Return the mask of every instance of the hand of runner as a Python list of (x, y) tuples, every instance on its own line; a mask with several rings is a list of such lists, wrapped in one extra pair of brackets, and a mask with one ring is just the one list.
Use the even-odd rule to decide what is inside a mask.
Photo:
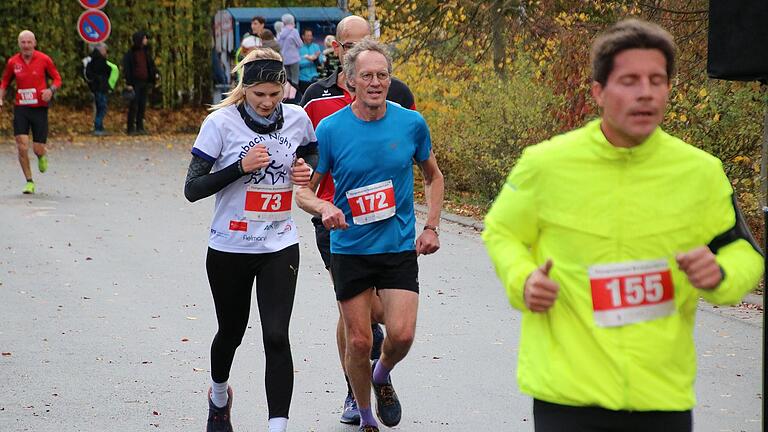
[(250, 149), (242, 160), (241, 164), (244, 172), (248, 173), (256, 171), (262, 168), (267, 167), (270, 163), (270, 157), (265, 146), (260, 144)]
[(685, 253), (677, 254), (676, 259), (679, 269), (684, 272), (691, 283), (696, 288), (709, 290), (717, 287), (722, 280), (722, 275), (720, 267), (716, 260), (715, 256), (707, 246), (700, 246)]
[(49, 102), (51, 99), (53, 95), (53, 93), (48, 87), (41, 92), (41, 97), (44, 102)]
[(303, 158), (298, 158), (294, 164), (291, 169), (291, 175), (292, 183), (297, 186), (304, 186), (308, 185), (311, 177), (312, 171), (311, 167), (307, 164), (305, 162)]
[(546, 263), (531, 273), (525, 283), (524, 292), (524, 300), (527, 308), (534, 312), (546, 312), (554, 303), (557, 298), (559, 289), (559, 285), (548, 277), (550, 271), (553, 266), (553, 261), (549, 258)]
[(345, 219), (345, 217), (342, 211), (331, 203), (326, 202), (326, 203), (323, 207), (321, 214), (322, 221), (326, 229), (330, 230), (339, 229), (347, 229), (348, 225)]
[(416, 241), (416, 250), (417, 256), (422, 254), (426, 255), (434, 253), (440, 248), (440, 244), (438, 234), (434, 231), (429, 229), (425, 229), (418, 237)]

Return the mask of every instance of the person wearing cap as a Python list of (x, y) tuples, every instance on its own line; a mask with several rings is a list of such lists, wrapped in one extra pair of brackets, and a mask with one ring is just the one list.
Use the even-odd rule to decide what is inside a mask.
[(286, 431), (293, 388), (293, 364), (288, 331), (294, 300), (299, 263), (298, 233), (291, 215), (293, 187), (306, 185), (310, 178), (310, 164), (316, 164), (317, 156), (316, 140), (311, 121), (301, 107), (281, 103), (285, 73), (280, 55), (268, 48), (255, 48), (234, 69), (241, 73), (237, 84), (225, 99), (211, 107), (212, 111), (203, 122), (194, 144), (184, 189), (185, 197), (192, 202), (212, 195), (216, 196), (213, 219), (210, 225), (206, 267), (217, 318), (218, 329), (211, 346), (211, 386), (208, 392), (209, 411), (206, 432), (232, 432), (231, 412), (233, 393), (228, 380), (235, 353), (248, 326), (254, 281), (265, 356), (265, 384), (270, 432)]
[(144, 119), (148, 92), (156, 81), (157, 71), (148, 42), (149, 35), (142, 31), (138, 31), (132, 35), (132, 46), (123, 57), (123, 66), (126, 83), (126, 90), (133, 94), (129, 101), (129, 108), (127, 116), (127, 134), (132, 135), (148, 133), (144, 125)]
[(532, 396), (534, 425), (536, 432), (646, 432), (651, 431), (692, 432), (695, 401), (696, 355), (694, 340), (695, 315), (700, 297), (714, 304), (735, 304), (758, 284), (764, 261), (736, 203), (735, 195), (719, 159), (661, 130), (675, 71), (676, 46), (671, 35), (657, 24), (630, 18), (612, 25), (592, 43), (592, 93), (601, 115), (580, 128), (525, 149), (487, 215), (482, 237), (512, 306), (523, 312), (516, 379), (522, 392)]
[(243, 38), (239, 47), (235, 55), (236, 60), (238, 63), (251, 51), (255, 48), (261, 46), (261, 39), (254, 36), (248, 35)]
[(107, 58), (107, 45), (103, 42), (92, 44), (92, 51), (85, 72), (89, 88), (93, 94), (95, 107), (93, 136), (102, 136), (106, 135), (103, 123), (107, 110), (107, 95), (110, 89), (109, 79), (112, 74), (112, 68), (108, 65)]

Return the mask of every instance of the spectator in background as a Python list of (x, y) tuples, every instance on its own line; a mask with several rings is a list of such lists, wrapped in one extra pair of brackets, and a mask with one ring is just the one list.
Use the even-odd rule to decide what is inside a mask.
[(340, 60), (333, 47), (333, 42), (336, 40), (334, 35), (327, 35), (324, 40), (324, 44), (325, 48), (323, 54), (325, 60), (322, 65), (318, 70), (318, 79), (323, 79), (328, 77), (335, 72), (340, 65)]
[(261, 34), (265, 28), (266, 19), (262, 16), (254, 16), (251, 21), (251, 29), (250, 33), (244, 33), (243, 38), (249, 36), (254, 36), (257, 40), (257, 46), (262, 46), (261, 41)]
[(313, 41), (313, 33), (311, 29), (305, 27), (301, 33), (303, 44), (299, 50), (300, 59), (299, 66), (299, 90), (302, 94), (318, 77), (317, 65), (322, 64), (325, 60), (320, 46)]
[(127, 134), (132, 135), (148, 133), (144, 127), (144, 119), (148, 90), (155, 82), (157, 72), (148, 43), (148, 36), (143, 30), (133, 34), (132, 38), (133, 44), (131, 48), (123, 57), (123, 66), (127, 85), (125, 89), (134, 93), (129, 106), (127, 122)]
[(275, 35), (279, 35), (281, 33), (284, 26), (282, 22), (283, 21), (277, 21), (274, 23)]
[(262, 45), (263, 47), (272, 49), (280, 54), (280, 46), (271, 30), (266, 29), (261, 32)]
[(100, 136), (106, 135), (103, 124), (107, 109), (107, 94), (110, 89), (109, 80), (112, 70), (108, 65), (106, 60), (107, 52), (107, 46), (104, 42), (91, 45), (92, 51), (90, 55), (91, 60), (86, 67), (85, 75), (88, 81), (88, 85), (94, 97), (95, 107), (94, 126), (93, 135)]
[(247, 54), (257, 47), (261, 46), (261, 39), (251, 35), (248, 35), (243, 38), (239, 47), (235, 55), (236, 60), (238, 63), (244, 59)]
[(281, 49), (280, 52), (283, 58), (288, 80), (294, 87), (298, 87), (299, 81), (299, 61), (300, 59), (299, 50), (303, 44), (298, 32), (295, 27), (295, 20), (293, 16), (289, 14), (284, 14), (281, 19), (283, 24), (283, 28), (278, 35), (277, 39)]

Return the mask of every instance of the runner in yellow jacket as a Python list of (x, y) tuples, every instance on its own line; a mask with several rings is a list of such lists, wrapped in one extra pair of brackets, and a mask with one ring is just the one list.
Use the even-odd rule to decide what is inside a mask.
[(535, 431), (657, 431), (691, 431), (696, 361), (693, 333), (698, 297), (717, 304), (736, 303), (757, 284), (763, 270), (762, 257), (733, 199), (733, 191), (718, 159), (664, 132), (658, 126), (663, 118), (674, 70), (674, 43), (671, 36), (655, 24), (627, 19), (608, 30), (593, 45), (593, 95), (602, 110), (602, 117), (581, 128), (526, 149), (486, 217), (483, 238), (512, 306), (523, 312), (517, 376), (521, 391), (534, 397)]

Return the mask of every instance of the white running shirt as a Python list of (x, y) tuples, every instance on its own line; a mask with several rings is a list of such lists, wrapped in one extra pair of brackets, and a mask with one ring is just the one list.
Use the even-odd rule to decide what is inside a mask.
[(263, 143), (272, 158), (269, 166), (254, 173), (245, 175), (216, 193), (215, 208), (210, 230), (209, 247), (219, 251), (237, 253), (266, 253), (279, 251), (298, 242), (296, 227), (289, 213), (284, 220), (270, 221), (252, 220), (253, 212), (246, 212), (246, 193), (249, 187), (291, 185), (291, 169), (297, 148), (317, 141), (312, 124), (305, 111), (297, 105), (282, 104), (284, 123), (282, 128), (270, 134), (257, 134), (246, 125), (235, 105), (228, 106), (215, 111), (206, 117), (193, 146), (192, 153), (214, 163), (212, 172), (216, 172), (243, 158), (249, 149)]

